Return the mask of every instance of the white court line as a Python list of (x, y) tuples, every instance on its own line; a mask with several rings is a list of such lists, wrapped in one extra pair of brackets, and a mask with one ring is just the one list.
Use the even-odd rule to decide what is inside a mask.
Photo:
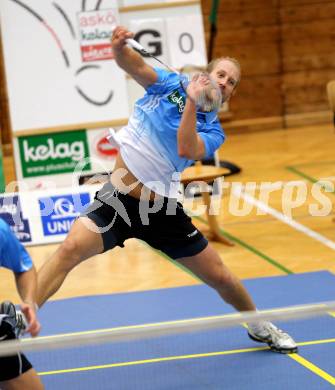
[(291, 218), (269, 206), (263, 202), (258, 200), (252, 196), (243, 192), (242, 189), (234, 189), (233, 193), (235, 196), (243, 198), (247, 203), (257, 206), (261, 210), (265, 212), (292, 227), (297, 230), (318, 241), (324, 245), (335, 251), (335, 242), (318, 233), (299, 223)]
[[(305, 179), (295, 180), (282, 181), (272, 182), (265, 180), (259, 184), (259, 183), (256, 182), (255, 189), (265, 190), (268, 189), (278, 190), (283, 188), (287, 186), (297, 186), (305, 184), (311, 184), (309, 185), (317, 184), (322, 185), (326, 181), (330, 181), (335, 180), (335, 176), (329, 176), (331, 177), (326, 177), (319, 180), (315, 183), (311, 183), (310, 180)], [(229, 187), (231, 184), (236, 183), (241, 183), (238, 181), (225, 181), (225, 185)], [(254, 181), (250, 181), (251, 183)]]

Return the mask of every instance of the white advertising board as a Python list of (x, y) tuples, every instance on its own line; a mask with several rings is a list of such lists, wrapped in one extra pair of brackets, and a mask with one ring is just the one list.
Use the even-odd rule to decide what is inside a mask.
[[(161, 61), (165, 63), (169, 63), (169, 56), (167, 42), (167, 38), (165, 20), (162, 18), (152, 18), (146, 19), (142, 18), (142, 20), (134, 19), (129, 20), (129, 29), (135, 34), (134, 37), (135, 40), (141, 42), (141, 45), (145, 48), (147, 48), (148, 52), (152, 54)], [(150, 57), (145, 57), (146, 62), (155, 67), (161, 66), (158, 61)]]
[[(179, 68), (185, 65), (191, 64), (201, 66), (205, 66), (207, 62), (201, 4), (196, 4), (183, 5), (172, 7), (155, 8), (151, 9), (147, 8), (140, 11), (134, 11), (130, 10), (120, 14), (122, 24), (128, 27), (132, 27), (140, 44), (151, 54), (162, 60), (175, 68)], [(154, 64), (150, 58), (149, 64)], [(157, 61), (155, 66), (161, 66)]]
[[(119, 6), (145, 4), (143, 1), (128, 1), (121, 3), (115, 0), (107, 0), (94, 2), (39, 0), (1, 0), (0, 11), (3, 47), (11, 123), (13, 135), (25, 133), (66, 130), (70, 129), (102, 127), (104, 123), (114, 123), (129, 117), (129, 90), (124, 72), (115, 63), (109, 42), (113, 27), (118, 23), (134, 29), (138, 40), (150, 53), (177, 68), (187, 64), (205, 65), (204, 35), (200, 2), (173, 6), (145, 8), (120, 12)], [(153, 59), (146, 59), (149, 63), (153, 64)]]
[(128, 101), (125, 75), (112, 58), (111, 50), (107, 46), (110, 39), (112, 26), (119, 22), (118, 5), (116, 0), (104, 0), (102, 9), (83, 8), (86, 3), (77, 1), (55, 2), (51, 0), (24, 0), (20, 1), (2, 0), (0, 4), (2, 38), (9, 100), (9, 107), (13, 133), (38, 129), (73, 128), (78, 124), (106, 122), (128, 117)]
[(198, 14), (193, 14), (181, 17), (179, 16), (166, 18), (166, 35), (170, 38), (167, 40), (168, 44), (168, 48), (170, 55), (170, 60), (173, 67), (180, 68), (186, 64), (191, 64), (197, 66), (202, 66), (206, 64), (206, 53), (204, 36), (202, 30), (202, 17)]

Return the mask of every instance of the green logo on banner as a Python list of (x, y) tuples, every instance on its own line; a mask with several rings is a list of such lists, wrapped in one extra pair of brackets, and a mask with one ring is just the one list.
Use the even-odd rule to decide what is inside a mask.
[[(89, 157), (89, 151), (86, 134), (85, 130), (30, 136), (25, 136), (19, 137), (19, 145), (22, 171), (23, 177), (30, 177), (46, 175), (59, 174), (73, 172), (77, 164), (85, 158)], [(87, 162), (82, 170), (91, 170), (91, 164)]]

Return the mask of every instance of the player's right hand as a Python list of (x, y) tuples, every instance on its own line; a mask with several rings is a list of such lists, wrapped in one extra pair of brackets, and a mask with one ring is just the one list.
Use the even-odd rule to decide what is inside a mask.
[(111, 45), (114, 51), (118, 51), (123, 49), (122, 48), (127, 44), (126, 40), (133, 37), (135, 35), (126, 28), (122, 26), (116, 26), (114, 30), (111, 39)]

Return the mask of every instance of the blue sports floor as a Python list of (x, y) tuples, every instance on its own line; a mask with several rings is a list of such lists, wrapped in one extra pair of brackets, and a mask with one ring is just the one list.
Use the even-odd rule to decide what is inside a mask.
[[(85, 347), (27, 354), (40, 375), (47, 389), (61, 390), (74, 389), (88, 390), (103, 389), (119, 390), (204, 389), (269, 389), (273, 390), (300, 389), (329, 389), (335, 387), (335, 317), (329, 314), (321, 317), (278, 324), (292, 335), (299, 344), (299, 354), (285, 355), (272, 352), (265, 346), (254, 342), (247, 337), (246, 330), (241, 326), (234, 328), (132, 342)], [(233, 312), (211, 289), (204, 285), (99, 296), (93, 296), (48, 302), (39, 313), (43, 328), (42, 336), (54, 334), (77, 333), (116, 327), (221, 315)], [(258, 279), (246, 280), (245, 284), (255, 300), (259, 309), (262, 309), (335, 300), (335, 276), (327, 271)]]

